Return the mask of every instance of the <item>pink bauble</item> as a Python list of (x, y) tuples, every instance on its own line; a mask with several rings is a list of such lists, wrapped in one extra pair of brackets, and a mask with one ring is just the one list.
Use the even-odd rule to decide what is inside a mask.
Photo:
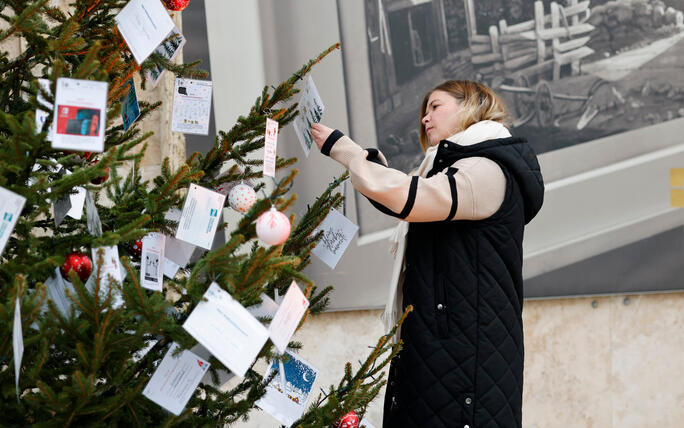
[(256, 224), (256, 232), (259, 239), (264, 243), (268, 245), (278, 245), (286, 241), (289, 236), (291, 228), (290, 222), (287, 216), (272, 207), (271, 209), (260, 216)]
[(232, 208), (242, 213), (246, 213), (253, 206), (257, 199), (256, 194), (252, 187), (246, 184), (239, 184), (232, 188), (228, 196), (229, 203)]

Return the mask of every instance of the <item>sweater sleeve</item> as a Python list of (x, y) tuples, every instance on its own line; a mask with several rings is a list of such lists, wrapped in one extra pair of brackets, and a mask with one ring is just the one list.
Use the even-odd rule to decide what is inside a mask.
[(454, 220), (482, 220), (494, 214), (502, 204), (505, 194), (506, 180), (502, 170), (496, 162), (484, 157), (472, 157), (459, 160), (445, 170), (427, 178), (409, 175), (395, 169), (389, 168), (383, 155), (375, 149), (364, 150), (349, 138), (338, 131), (334, 131), (338, 133), (327, 140), (322, 150), (349, 170), (352, 184), (362, 194), (369, 199), (372, 204), (382, 212), (410, 222), (424, 222)]

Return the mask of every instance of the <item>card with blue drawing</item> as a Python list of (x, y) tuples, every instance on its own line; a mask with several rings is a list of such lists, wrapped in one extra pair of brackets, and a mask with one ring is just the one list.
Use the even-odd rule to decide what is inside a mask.
[(122, 108), (122, 116), (124, 131), (127, 131), (135, 120), (140, 116), (140, 111), (133, 78), (130, 78), (126, 84), (129, 88), (125, 96), (121, 98)]
[(291, 425), (300, 418), (307, 406), (308, 401), (319, 371), (294, 353), (286, 352), (285, 355), (290, 359), (286, 362), (275, 360), (264, 377), (265, 380), (275, 372), (275, 376), (267, 387), (265, 395), (254, 404), (270, 414), (281, 423), (287, 426)]
[(219, 215), (221, 215), (226, 196), (208, 189), (192, 184), (189, 189), (175, 236), (178, 239), (186, 242), (210, 250), (212, 245), (219, 221)]

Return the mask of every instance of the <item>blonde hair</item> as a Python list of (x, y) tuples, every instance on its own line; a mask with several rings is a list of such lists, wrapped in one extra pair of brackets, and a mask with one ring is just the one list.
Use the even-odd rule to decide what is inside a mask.
[(430, 96), (434, 91), (439, 90), (448, 93), (460, 102), (462, 110), (458, 113), (461, 117), (457, 128), (454, 133), (460, 132), (477, 122), (485, 120), (490, 120), (499, 122), (505, 125), (507, 124), (507, 115), (505, 105), (496, 93), (490, 88), (482, 83), (465, 80), (448, 80), (438, 85), (426, 94), (423, 100), (420, 111), (420, 143), (424, 153), (430, 146), (422, 119), (425, 114), (428, 101)]

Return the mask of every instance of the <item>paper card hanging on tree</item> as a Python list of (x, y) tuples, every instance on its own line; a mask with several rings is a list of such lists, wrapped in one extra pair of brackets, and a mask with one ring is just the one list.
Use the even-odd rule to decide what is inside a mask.
[(86, 216), (87, 228), (89, 232), (92, 236), (102, 236), (102, 227), (98, 212), (93, 198), (91, 192), (86, 192), (85, 204), (86, 206)]
[(211, 108), (212, 86), (212, 81), (176, 78), (175, 82), (174, 91), (172, 119), (172, 131), (189, 134), (208, 135)]
[(288, 352), (286, 354), (289, 358), (288, 363), (274, 360), (264, 378), (270, 377), (272, 373), (277, 373), (266, 389), (266, 394), (254, 404), (270, 414), (281, 423), (290, 427), (295, 421), (299, 419), (306, 409), (307, 403), (319, 371), (295, 354)]
[(219, 287), (217, 283), (212, 283), (204, 295), (204, 299), (198, 303), (183, 325), (187, 332), (215, 356), (221, 363), (238, 376), (243, 377), (248, 369), (254, 361), (268, 338), (268, 330), (227, 292)]
[(124, 131), (127, 131), (135, 120), (140, 116), (140, 111), (133, 78), (130, 78), (126, 84), (129, 88), (125, 96), (121, 97), (122, 111), (122, 116)]
[[(164, 40), (153, 52), (162, 56), (172, 63), (186, 42), (185, 38), (181, 33), (175, 26), (167, 35)], [(164, 68), (155, 64), (152, 68), (146, 71), (146, 77), (150, 82), (152, 87), (155, 87), (165, 72)]]
[(310, 74), (307, 79), (305, 88), (298, 104), (299, 115), (293, 121), (295, 131), (307, 158), (313, 143), (313, 138), (310, 130), (313, 123), (319, 123), (324, 111), (324, 105)]
[(266, 122), (265, 138), (264, 149), (264, 158), (263, 175), (275, 177), (276, 154), (278, 131), (278, 122), (267, 117)]
[(15, 373), (15, 383), (17, 399), (19, 399), (19, 380), (21, 364), (23, 357), (24, 348), (21, 318), (20, 298), (16, 297), (13, 326), (13, 346)]
[(165, 235), (160, 233), (152, 232), (143, 237), (142, 242), (142, 247), (140, 277), (141, 285), (146, 288), (157, 291), (162, 291), (163, 281), (163, 270), (165, 242)]
[(118, 250), (118, 246), (114, 245), (112, 246), (107, 246), (92, 248), (92, 259), (94, 267), (93, 273), (96, 273), (99, 265), (99, 249), (103, 250), (102, 260), (102, 264), (99, 268), (101, 281), (108, 282), (108, 276), (111, 276), (112, 279), (118, 282), (122, 282), (122, 277), (120, 273), (120, 264)]
[(281, 353), (285, 352), (288, 344), (295, 330), (304, 314), (309, 306), (309, 302), (304, 295), (295, 281), (292, 282), (284, 298), (280, 304), (269, 326), (269, 335), (276, 347)]
[[(101, 280), (99, 294), (101, 300), (106, 299), (110, 289), (110, 279), (115, 279), (111, 274), (107, 275), (101, 275)], [(112, 301), (111, 306), (116, 309), (120, 307), (124, 304), (124, 300), (121, 291), (116, 287), (111, 288)], [(90, 276), (84, 285), (91, 293), (95, 293), (96, 289), (96, 255), (93, 259), (94, 266), (95, 268)], [(123, 265), (118, 260), (118, 248), (117, 250), (117, 260), (119, 268), (119, 275), (120, 280), (117, 282), (121, 283), (126, 279), (127, 272)], [(105, 272), (104, 268), (101, 272)], [(100, 247), (103, 248), (110, 248), (108, 247)]]
[(55, 100), (55, 126), (52, 141), (52, 148), (66, 150), (102, 152), (104, 148), (105, 118), (108, 90), (108, 83), (105, 82), (67, 78), (58, 78)]
[(64, 316), (68, 316), (70, 312), (73, 302), (67, 293), (67, 291), (75, 297), (75, 291), (72, 284), (69, 282), (64, 280), (59, 270), (59, 266), (55, 270), (55, 274), (46, 280), (44, 284), (47, 290), (48, 298), (53, 301), (58, 311)]
[(169, 259), (165, 257), (164, 259), (163, 272), (164, 276), (166, 276), (171, 279), (174, 279), (177, 273), (180, 268), (180, 266)]
[(131, 0), (119, 13), (115, 18), (118, 29), (128, 45), (137, 63), (140, 64), (150, 55), (165, 38), (168, 33), (174, 28), (174, 23), (168, 14), (162, 3), (158, 0)]
[(331, 268), (334, 269), (358, 230), (358, 226), (351, 221), (335, 209), (331, 209), (331, 211), (321, 224), (314, 232), (315, 234), (322, 230), (324, 235), (311, 252), (318, 257)]
[[(225, 200), (225, 195), (213, 191), (193, 184), (191, 184), (187, 195), (175, 237), (186, 242), (210, 250), (218, 224), (219, 217), (222, 213)], [(182, 264), (170, 257), (173, 260), (182, 265)]]
[(13, 231), (26, 201), (26, 198), (4, 188), (0, 187), (0, 255), (2, 254), (7, 243)]
[(262, 293), (259, 297), (263, 300), (260, 304), (248, 307), (247, 310), (256, 318), (273, 318), (275, 314), (278, 309), (278, 304), (272, 299), (267, 295)]
[[(49, 115), (53, 110), (53, 105), (46, 100), (45, 99), (40, 92), (38, 92), (37, 99), (39, 106), (36, 110), (35, 117), (36, 132), (39, 133), (43, 131), (43, 127)], [(38, 79), (39, 87), (45, 92), (51, 95), (50, 81), (47, 79)], [(47, 140), (51, 142), (55, 121), (53, 117), (53, 121), (47, 136)]]
[(53, 202), (53, 207), (55, 226), (58, 228), (63, 221), (69, 211), (71, 210), (72, 206), (70, 195), (64, 195)]
[(86, 189), (82, 187), (75, 187), (76, 192), (69, 195), (71, 203), (71, 207), (66, 215), (73, 218), (77, 220), (81, 219), (83, 211), (85, 201), (86, 197)]
[(174, 341), (159, 365), (143, 390), (143, 395), (160, 406), (177, 416), (181, 414), (187, 403), (192, 396), (209, 367), (210, 363), (188, 350), (182, 350), (177, 356), (173, 355), (179, 347)]

